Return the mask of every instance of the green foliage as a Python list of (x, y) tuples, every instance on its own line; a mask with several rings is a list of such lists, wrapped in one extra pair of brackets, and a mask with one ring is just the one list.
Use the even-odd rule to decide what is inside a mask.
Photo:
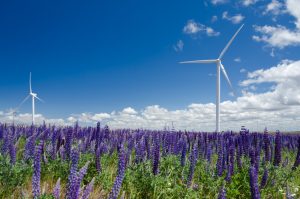
[(40, 196), (39, 199), (55, 199), (55, 197), (51, 194), (44, 194)]
[(8, 196), (12, 194), (15, 190), (24, 186), (27, 182), (31, 180), (32, 173), (32, 169), (30, 165), (28, 165), (21, 161), (17, 161), (15, 165), (11, 165), (8, 158), (0, 155), (0, 198), (5, 198), (5, 196)]
[(42, 167), (41, 174), (42, 181), (49, 181), (53, 182), (60, 178), (63, 183), (67, 183), (67, 181), (70, 169), (70, 164), (66, 161), (62, 160), (59, 158), (52, 160), (49, 157), (48, 160), (48, 164), (42, 163)]

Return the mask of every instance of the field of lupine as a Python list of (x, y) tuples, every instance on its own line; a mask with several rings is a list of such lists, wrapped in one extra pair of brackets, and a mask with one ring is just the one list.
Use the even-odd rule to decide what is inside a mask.
[(211, 198), (300, 198), (300, 135), (295, 134), (273, 133), (254, 133), (244, 130), (239, 132), (209, 133), (200, 132), (133, 130), (128, 129), (116, 130), (111, 130), (106, 126), (101, 128), (98, 122), (97, 127), (81, 127), (77, 125), (73, 127), (60, 127), (43, 125), (39, 126), (19, 126), (0, 124), (0, 198), (66, 198), (70, 199), (103, 198)]

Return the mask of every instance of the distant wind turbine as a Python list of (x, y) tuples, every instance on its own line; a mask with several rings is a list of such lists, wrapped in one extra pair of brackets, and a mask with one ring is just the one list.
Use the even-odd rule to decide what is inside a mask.
[(37, 98), (37, 94), (32, 91), (31, 80), (31, 73), (30, 71), (29, 84), (29, 95), (26, 97), (25, 98), (20, 104), (17, 109), (19, 109), (26, 100), (27, 102), (27, 98), (28, 100), (31, 95), (32, 99), (32, 125), (36, 124), (35, 123), (35, 98), (41, 101), (42, 102), (44, 101), (38, 97)]
[(7, 113), (10, 117), (11, 114), (12, 118), (12, 122), (14, 125), (15, 118), (17, 114), (18, 111), (17, 108), (12, 108), (8, 110)]
[(216, 132), (220, 132), (220, 69), (221, 69), (228, 83), (232, 90), (232, 85), (231, 83), (224, 67), (222, 64), (222, 58), (235, 38), (243, 27), (245, 25), (243, 24), (237, 31), (222, 51), (218, 58), (217, 59), (209, 60), (201, 60), (189, 61), (181, 62), (179, 63), (186, 64), (205, 64), (216, 63), (217, 67), (216, 89)]

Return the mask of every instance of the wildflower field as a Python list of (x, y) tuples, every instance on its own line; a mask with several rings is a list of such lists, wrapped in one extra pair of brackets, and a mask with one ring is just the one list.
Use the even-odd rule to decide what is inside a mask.
[(251, 132), (244, 130), (237, 132), (208, 133), (202, 132), (131, 130), (130, 129), (110, 130), (108, 126), (103, 127), (98, 123), (97, 127), (81, 127), (77, 125), (73, 127), (60, 127), (43, 125), (39, 126), (29, 126), (0, 124), (0, 198), (66, 198), (71, 199), (84, 198), (172, 198), (176, 199), (189, 198), (300, 198), (300, 135), (296, 134), (274, 133), (262, 132), (264, 133)]

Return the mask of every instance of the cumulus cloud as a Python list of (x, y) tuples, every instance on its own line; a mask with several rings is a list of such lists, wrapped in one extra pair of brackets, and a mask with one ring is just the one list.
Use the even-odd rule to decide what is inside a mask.
[(295, 31), (286, 28), (286, 27), (278, 25), (276, 26), (267, 26), (269, 25), (261, 26), (256, 26), (255, 24), (254, 28), (256, 32), (260, 34), (261, 35), (255, 35), (251, 38), (256, 41), (259, 42), (263, 42), (267, 44), (268, 46), (272, 47), (276, 47), (282, 49), (288, 46), (299, 46), (300, 44), (300, 31), (298, 30), (293, 30)]
[(290, 15), (294, 16), (296, 20), (295, 23), (298, 29), (300, 29), (300, 5), (299, 0), (286, 0), (286, 4), (287, 10), (290, 14)]
[[(32, 115), (29, 113), (15, 113), (15, 114), (11, 111), (7, 110), (9, 111), (2, 111), (2, 114), (0, 114), (0, 122), (6, 123), (10, 123), (13, 121), (16, 123), (27, 124), (31, 124), (32, 122)], [(64, 119), (60, 118), (47, 118), (41, 114), (35, 114), (35, 121), (37, 124), (41, 124), (44, 122), (51, 124), (64, 125), (66, 125), (67, 124)]]
[(263, 14), (267, 14), (270, 13), (274, 15), (278, 15), (284, 13), (284, 4), (277, 0), (272, 0), (266, 7), (266, 8)]
[(129, 107), (128, 107), (124, 109), (123, 109), (122, 113), (124, 114), (128, 114), (133, 115), (137, 114), (137, 113), (133, 108)]
[(220, 34), (221, 33), (217, 32), (212, 28), (204, 25), (193, 20), (189, 20), (186, 24), (183, 29), (184, 34), (195, 35), (199, 33), (204, 33), (208, 36), (219, 36)]
[(226, 20), (230, 21), (234, 24), (238, 24), (242, 22), (243, 21), (245, 17), (243, 15), (239, 14), (233, 16), (229, 16), (228, 12), (226, 11), (224, 12), (223, 13), (222, 18)]
[[(253, 39), (258, 42), (263, 42), (267, 44), (267, 46), (276, 47), (282, 49), (288, 46), (299, 46), (300, 42), (300, 5), (298, 0), (285, 0), (284, 3), (277, 0), (272, 0), (267, 6), (264, 14), (270, 13), (274, 15), (275, 17), (280, 14), (288, 14), (294, 17), (295, 28), (293, 29), (280, 25), (272, 26), (268, 25), (260, 26), (254, 26), (255, 31), (261, 35), (253, 35)], [(271, 56), (275, 54), (271, 53)]]

